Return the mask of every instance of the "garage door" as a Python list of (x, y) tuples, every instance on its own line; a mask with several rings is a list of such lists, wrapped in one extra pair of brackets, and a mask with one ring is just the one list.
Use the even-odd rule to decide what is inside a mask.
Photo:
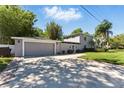
[(42, 56), (53, 55), (54, 53), (54, 44), (43, 43), (31, 42), (25, 42), (25, 56)]

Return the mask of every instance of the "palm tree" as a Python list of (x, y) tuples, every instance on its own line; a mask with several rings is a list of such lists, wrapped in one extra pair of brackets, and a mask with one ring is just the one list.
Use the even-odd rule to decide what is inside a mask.
[(109, 44), (109, 38), (111, 33), (112, 36), (113, 32), (112, 31), (108, 31), (112, 28), (112, 23), (106, 20), (103, 20), (96, 28), (95, 34), (96, 38), (100, 40), (101, 42), (101, 46), (102, 44), (101, 48), (102, 47), (108, 48)]

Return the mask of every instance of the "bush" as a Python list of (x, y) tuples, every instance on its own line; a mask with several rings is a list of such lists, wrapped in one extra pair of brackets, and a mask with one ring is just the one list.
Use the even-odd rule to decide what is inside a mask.
[(106, 53), (109, 49), (104, 49)]
[(57, 54), (60, 55), (62, 53), (58, 52)]
[(84, 52), (94, 52), (96, 50), (93, 48), (86, 48), (85, 47)]
[(0, 57), (0, 72), (4, 70), (11, 61), (13, 59), (10, 57), (11, 58), (7, 57), (9, 58)]
[(80, 53), (84, 51), (82, 50), (77, 49), (76, 52), (76, 53)]
[(71, 54), (75, 51), (73, 50), (67, 50), (68, 55), (69, 54)]
[(65, 51), (63, 49), (62, 54), (65, 54)]
[(109, 50), (105, 48), (98, 48), (97, 47), (96, 52), (107, 52)]

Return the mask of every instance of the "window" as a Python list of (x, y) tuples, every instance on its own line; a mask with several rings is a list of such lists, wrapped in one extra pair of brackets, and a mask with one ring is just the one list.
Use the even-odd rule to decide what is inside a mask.
[(20, 43), (20, 40), (16, 41), (19, 43)]
[(74, 49), (74, 44), (72, 47), (73, 51)]
[(84, 49), (86, 49), (86, 45), (84, 45)]
[(86, 37), (84, 37), (85, 42), (86, 41)]

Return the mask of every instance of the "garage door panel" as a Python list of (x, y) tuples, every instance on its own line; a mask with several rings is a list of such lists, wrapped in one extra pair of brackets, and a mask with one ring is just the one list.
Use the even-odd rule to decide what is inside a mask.
[(25, 42), (25, 56), (42, 56), (53, 55), (54, 53), (54, 44), (43, 43), (31, 42)]

